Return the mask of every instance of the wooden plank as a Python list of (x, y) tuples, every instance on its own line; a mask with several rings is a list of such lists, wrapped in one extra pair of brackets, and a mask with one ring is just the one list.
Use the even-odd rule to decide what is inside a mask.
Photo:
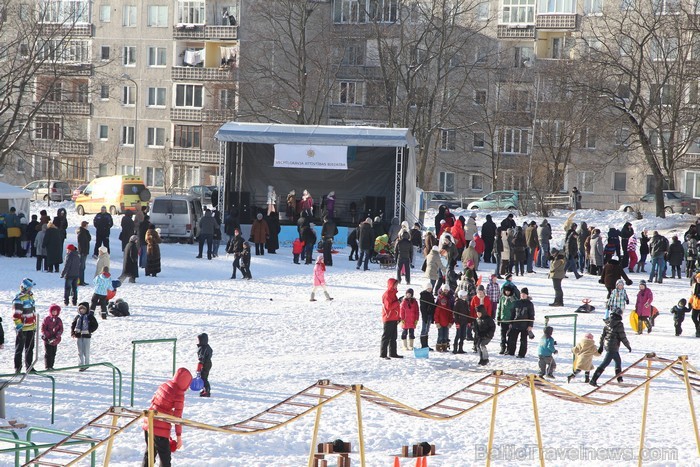
[(603, 402), (607, 403), (612, 401), (609, 399), (599, 398), (588, 396), (583, 396), (587, 399), (593, 401)]
[(446, 418), (447, 416), (445, 414), (433, 412), (429, 411), (424, 409), (425, 410), (421, 410), (421, 413), (423, 413), (427, 415), (443, 418)]
[(433, 408), (434, 407), (439, 407), (444, 409), (451, 410), (458, 412), (461, 412), (467, 409), (465, 408), (458, 408), (441, 404), (434, 404)]
[(116, 430), (122, 429), (118, 426), (99, 423), (96, 423), (92, 422), (94, 423), (90, 423), (86, 426), (92, 427), (105, 429), (114, 430)]
[(288, 404), (291, 405), (309, 408), (312, 408), (316, 406), (316, 404), (310, 404), (306, 403), (294, 402), (289, 401), (281, 404), (280, 405)]
[(296, 417), (300, 415), (300, 413), (296, 413), (283, 411), (275, 409), (271, 409), (266, 412), (268, 413), (277, 414), (292, 417)]
[(302, 396), (315, 398), (320, 399), (328, 399), (334, 396), (321, 395), (319, 394), (311, 394), (302, 392), (302, 393), (297, 394), (295, 397), (297, 397)]
[(628, 393), (622, 392), (610, 391), (603, 389), (599, 389), (595, 392), (598, 393), (610, 394), (618, 396), (623, 396), (627, 394)]
[(93, 442), (98, 443), (103, 441), (104, 440), (100, 439), (89, 437), (82, 435), (72, 435), (68, 438), (72, 439), (89, 442)]
[(491, 393), (483, 391), (479, 391), (471, 389), (466, 388), (462, 390), (462, 392), (466, 392), (481, 395), (489, 397), (494, 395)]
[(263, 419), (255, 418), (249, 421), (251, 422), (255, 422), (260, 423), (273, 425), (277, 425), (285, 422), (283, 421), (275, 421)]
[(467, 403), (476, 404), (480, 403), (482, 401), (475, 401), (468, 399), (461, 398), (459, 397), (454, 396), (450, 397), (451, 400), (455, 400), (461, 402)]
[(62, 448), (58, 447), (54, 447), (50, 449), (50, 452), (55, 452), (73, 455), (75, 456), (79, 456), (83, 454), (85, 452), (81, 451), (75, 451)]

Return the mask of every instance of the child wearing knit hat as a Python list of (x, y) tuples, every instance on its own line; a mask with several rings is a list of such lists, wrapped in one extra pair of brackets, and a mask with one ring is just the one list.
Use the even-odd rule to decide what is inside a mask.
[(574, 357), (573, 369), (571, 374), (567, 376), (567, 382), (571, 382), (581, 371), (584, 371), (585, 379), (586, 384), (590, 381), (590, 371), (594, 369), (593, 362), (592, 364), (593, 357), (601, 355), (594, 340), (594, 336), (590, 333), (587, 333), (584, 339), (578, 343), (572, 350)]
[(41, 328), (41, 337), (44, 342), (45, 350), (45, 370), (53, 370), (58, 345), (61, 341), (61, 337), (63, 332), (63, 324), (60, 317), (61, 307), (54, 303), (49, 306), (49, 314), (43, 320)]

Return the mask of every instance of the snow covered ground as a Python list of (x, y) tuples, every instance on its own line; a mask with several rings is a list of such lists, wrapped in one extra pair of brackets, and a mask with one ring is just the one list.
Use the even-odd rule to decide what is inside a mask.
[[(92, 362), (110, 361), (124, 373), (123, 404), (129, 406), (132, 339), (177, 338), (177, 365), (196, 369), (196, 335), (207, 331), (214, 353), (210, 400), (189, 391), (186, 402), (185, 418), (215, 425), (232, 424), (259, 412), (323, 378), (342, 384), (360, 384), (415, 407), (424, 407), (496, 369), (521, 375), (537, 371), (536, 347), (546, 314), (573, 312), (585, 297), (602, 310), (606, 291), (592, 276), (564, 281), (565, 308), (549, 308), (554, 294), (544, 268), (515, 282), (529, 288), (537, 311), (535, 334), (526, 359), (498, 356), (498, 343), (490, 344), (491, 362), (488, 368), (477, 367), (477, 354), (456, 355), (431, 353), (429, 360), (406, 359), (385, 361), (379, 358), (381, 294), (391, 273), (372, 264), (370, 272), (358, 271), (341, 250), (326, 275), (333, 301), (308, 302), (313, 266), (293, 264), (290, 248), (252, 259), (253, 281), (229, 280), (232, 265), (221, 247), (220, 256), (211, 261), (196, 258), (197, 246), (168, 244), (162, 245), (162, 272), (157, 278), (143, 277), (119, 290), (130, 304), (132, 317), (101, 320), (92, 342)], [(549, 465), (610, 465), (610, 460), (591, 457), (593, 449), (619, 449), (596, 454), (636, 456), (640, 430), (643, 390), (620, 403), (607, 407), (581, 406), (538, 393), (540, 417)], [(430, 466), (482, 465), (491, 409), (489, 405), (447, 423), (400, 416), (364, 402), (363, 417), (368, 466), (388, 466), (402, 445), (426, 441), (437, 445), (438, 456), (430, 460)], [(306, 466), (314, 417), (308, 417), (277, 431), (253, 436), (233, 436), (184, 428), (184, 449), (174, 454), (175, 465), (220, 466)], [(650, 457), (663, 455), (667, 458), (650, 460), (644, 465), (700, 465), (684, 385), (674, 376), (666, 374), (652, 384), (646, 434)], [(663, 357), (689, 356), (689, 361), (700, 368), (700, 350), (689, 315), (685, 320), (683, 337), (675, 337), (670, 309), (681, 298), (689, 296), (688, 280), (670, 280), (650, 286), (661, 314), (651, 335), (628, 334), (634, 352), (623, 352), (623, 367), (652, 351)], [(72, 431), (111, 406), (111, 372), (94, 368), (84, 373), (73, 371), (56, 373), (56, 428)], [(499, 399), (495, 431), (496, 465), (533, 465), (537, 461), (535, 429), (528, 388), (517, 388)], [(6, 337), (5, 349), (0, 351), (0, 373), (11, 373), (14, 337), (10, 324), (10, 302), (23, 276), (34, 279), (38, 311), (44, 316), (50, 303), (62, 303), (63, 281), (55, 274), (34, 271), (34, 259), (0, 258), (0, 302)], [(49, 426), (50, 386), (45, 379), (29, 375), (24, 385), (7, 389), (7, 417), (34, 426)], [(156, 387), (171, 375), (170, 349), (165, 343), (139, 347), (134, 408), (145, 409)], [(353, 465), (359, 465), (354, 398), (346, 397), (324, 407), (318, 442), (339, 438), (353, 443)], [(139, 464), (144, 448), (142, 431), (136, 428), (117, 439), (112, 456), (112, 466), (131, 466)], [(553, 320), (559, 352), (556, 383), (565, 384), (571, 365), (572, 323), (568, 320)], [(665, 220), (632, 220), (636, 233), (643, 228), (657, 229), (668, 235), (685, 232), (693, 217), (674, 215)], [(631, 216), (620, 212), (583, 210), (575, 216), (606, 231), (609, 225), (620, 227)], [(78, 364), (76, 344), (66, 332), (58, 351), (56, 368)], [(578, 316), (578, 340), (588, 331), (599, 337), (603, 325), (601, 312)], [(564, 242), (561, 226), (571, 212), (559, 211), (549, 218), (554, 228), (553, 246)], [(75, 231), (80, 221), (69, 202), (50, 207), (51, 216), (60, 205), (69, 211), (69, 242), (76, 242)], [(116, 227), (111, 235), (113, 272), (120, 274), (122, 258)], [(582, 394), (590, 389), (580, 377), (567, 388)], [(75, 307), (65, 307), (61, 315), (67, 329), (76, 312)], [(426, 281), (416, 267), (411, 287), (418, 291)], [(80, 287), (80, 301), (90, 300), (91, 287)], [(632, 301), (642, 274), (633, 274)], [(0, 465), (10, 465), (13, 457), (0, 454)], [(637, 464), (629, 456), (615, 465)], [(611, 365), (600, 380), (605, 381), (614, 373)], [(532, 216), (516, 217), (519, 226), (523, 220), (541, 220)], [(493, 213), (494, 220), (499, 223), (506, 213)], [(492, 270), (487, 263), (480, 272), (487, 276)], [(87, 272), (92, 273), (95, 261), (89, 258)], [(482, 224), (485, 213), (479, 213), (477, 223)], [(433, 327), (430, 342), (435, 343), (436, 332)], [(35, 203), (36, 212), (46, 205)]]

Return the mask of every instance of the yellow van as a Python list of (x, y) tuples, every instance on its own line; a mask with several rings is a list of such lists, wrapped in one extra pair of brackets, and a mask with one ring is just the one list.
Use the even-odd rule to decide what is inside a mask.
[(99, 213), (102, 206), (106, 206), (111, 215), (121, 214), (129, 210), (133, 211), (137, 209), (138, 203), (147, 204), (151, 197), (151, 194), (140, 177), (131, 175), (117, 175), (97, 178), (88, 184), (81, 195), (76, 198), (75, 202), (76, 210), (79, 215)]

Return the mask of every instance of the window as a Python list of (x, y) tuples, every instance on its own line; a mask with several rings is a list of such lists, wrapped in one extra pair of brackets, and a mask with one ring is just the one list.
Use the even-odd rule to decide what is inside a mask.
[(483, 132), (474, 132), (473, 135), (473, 148), (477, 149), (478, 148), (484, 148), (485, 146), (485, 133)]
[(186, 125), (175, 125), (174, 132), (174, 141), (173, 143), (175, 147), (188, 148), (201, 148), (201, 127)]
[(156, 167), (156, 168), (151, 167), (147, 167), (146, 172), (146, 185), (153, 187), (164, 187), (164, 169)]
[(102, 22), (110, 22), (111, 20), (111, 9), (110, 5), (101, 5), (99, 8), (99, 21)]
[(538, 0), (538, 14), (556, 13), (557, 14), (567, 14), (576, 13), (576, 0)]
[(16, 160), (16, 172), (19, 173), (25, 173), (26, 166), (25, 165), (25, 160), (20, 157), (19, 156)]
[(539, 145), (554, 148), (560, 147), (564, 130), (564, 122), (559, 120), (538, 120), (535, 124), (535, 136)]
[(510, 93), (510, 102), (509, 102), (511, 110), (516, 111), (529, 111), (530, 107), (530, 92), (527, 90), (516, 90)]
[(202, 98), (203, 90), (203, 86), (197, 85), (178, 84), (176, 87), (176, 96), (175, 103), (176, 107), (188, 107), (201, 108), (203, 104)]
[(680, 0), (652, 0), (652, 8), (655, 14), (678, 14), (681, 9)]
[(165, 128), (153, 128), (149, 127), (147, 130), (147, 146), (152, 147), (165, 147)]
[(38, 49), (37, 54), (38, 59), (43, 60), (70, 63), (89, 63), (90, 59), (90, 45), (88, 41), (81, 40), (59, 39), (51, 39), (43, 42)]
[(474, 105), (476, 105), (485, 106), (487, 102), (487, 92), (488, 91), (479, 89), (474, 91)]
[(616, 130), (615, 137), (615, 144), (619, 146), (629, 146), (631, 142), (631, 131), (627, 128), (623, 127)]
[(98, 170), (98, 176), (102, 177), (103, 176), (107, 176), (108, 174), (108, 164), (104, 163), (99, 163)]
[(339, 84), (339, 88), (338, 103), (348, 105), (362, 105), (362, 83), (353, 81), (341, 81)]
[(528, 148), (528, 129), (511, 128), (507, 128), (502, 131), (503, 134), (501, 142), (502, 147), (501, 149), (503, 153), (510, 154), (527, 154)]
[(688, 83), (687, 103), (693, 105), (698, 105), (699, 89), (698, 82), (699, 81), (695, 80)]
[(489, 2), (487, 1), (483, 1), (477, 5), (475, 14), (476, 20), (483, 21), (485, 21), (489, 19)]
[(479, 46), (478, 46), (476, 50), (475, 63), (481, 65), (485, 65), (488, 61), (489, 50), (487, 47)]
[(98, 129), (99, 139), (103, 141), (107, 141), (108, 140), (109, 128), (107, 125), (99, 125)]
[(596, 134), (594, 130), (589, 127), (587, 127), (582, 130), (581, 135), (581, 147), (585, 149), (596, 149)]
[(668, 147), (671, 135), (671, 132), (667, 130), (661, 132), (660, 134), (658, 130), (652, 130), (649, 134), (650, 145), (654, 148), (664, 147)]
[(593, 184), (594, 180), (594, 171), (581, 171), (577, 173), (577, 186), (579, 190), (583, 193), (594, 193), (594, 188)]
[(451, 172), (439, 172), (438, 191), (452, 193), (455, 191), (455, 187), (454, 183), (455, 179), (455, 174)]
[(45, 0), (36, 3), (43, 9), (41, 12), (42, 17), (40, 22), (49, 23), (65, 23), (69, 24), (80, 23), (89, 23), (89, 5), (87, 0)]
[(147, 27), (168, 27), (168, 5), (148, 5), (148, 10)]
[(153, 67), (157, 66), (161, 67), (166, 65), (166, 47), (148, 47), (148, 66)]
[(122, 126), (121, 144), (127, 146), (134, 146), (135, 127), (131, 126)]
[(193, 24), (204, 24), (206, 19), (205, 10), (205, 2), (202, 0), (180, 0), (178, 3), (178, 23)]
[(503, 0), (502, 14), (501, 21), (504, 24), (534, 24), (535, 0)]
[(369, 20), (381, 23), (387, 23), (396, 22), (398, 17), (398, 8), (399, 0), (369, 0)]
[(534, 64), (534, 47), (519, 46), (515, 46), (514, 49), (514, 62), (513, 66), (516, 68), (528, 67)]
[(101, 46), (101, 54), (100, 56), (101, 60), (106, 61), (110, 59), (110, 46)]
[(471, 175), (470, 176), (470, 189), (473, 191), (483, 191), (483, 176), (479, 174), (473, 174)]
[(623, 11), (627, 11), (633, 9), (635, 4), (635, 0), (621, 0), (620, 3), (620, 9)]
[(626, 191), (626, 176), (627, 176), (626, 172), (615, 172), (613, 175), (613, 185), (612, 189), (615, 191)]
[(136, 92), (136, 88), (133, 86), (124, 86), (123, 91), (122, 104), (125, 105), (131, 106), (135, 105)]
[(455, 151), (456, 130), (454, 129), (441, 129), (441, 149), (447, 151)]
[(676, 60), (678, 57), (679, 47), (678, 42), (678, 38), (674, 37), (666, 37), (668, 38), (653, 39), (650, 43), (651, 50), (650, 51), (651, 58), (658, 61), (669, 60)]
[(148, 95), (147, 106), (152, 107), (156, 106), (160, 106), (164, 107), (166, 104), (166, 88), (160, 88), (148, 87)]
[(129, 66), (133, 67), (136, 63), (136, 46), (123, 46), (123, 66)]
[(659, 85), (657, 84), (652, 84), (650, 87), (650, 103), (653, 105), (672, 105), (674, 97), (673, 86), (670, 84)]
[(57, 82), (52, 83), (49, 88), (46, 95), (48, 101), (56, 102), (60, 102), (62, 99), (62, 83), (59, 81), (55, 81)]
[(61, 122), (59, 118), (45, 117), (35, 117), (35, 138), (43, 140), (61, 140)]
[(583, 40), (586, 48), (585, 53), (590, 55), (600, 51), (603, 48), (603, 44), (599, 38), (595, 37), (589, 37), (584, 37)]
[(349, 43), (345, 46), (342, 61), (343, 65), (364, 65), (364, 44), (359, 41), (349, 41)]
[(218, 108), (223, 110), (224, 109), (235, 109), (235, 89), (219, 89), (219, 95)]
[(137, 5), (125, 5), (123, 8), (123, 27), (137, 27)]
[(380, 81), (372, 80), (366, 82), (366, 97), (363, 105), (370, 106), (375, 106), (382, 105), (386, 104), (385, 95), (385, 90), (384, 83)]
[(135, 174), (134, 167), (131, 165), (121, 165), (120, 167), (120, 171), (121, 175), (133, 175)]
[(602, 14), (603, 4), (603, 0), (584, 0), (584, 14), (591, 15), (598, 14)]
[(109, 86), (104, 84), (100, 86), (100, 98), (101, 100), (105, 100), (109, 99)]
[(366, 23), (366, 0), (334, 0), (333, 13), (335, 23)]

